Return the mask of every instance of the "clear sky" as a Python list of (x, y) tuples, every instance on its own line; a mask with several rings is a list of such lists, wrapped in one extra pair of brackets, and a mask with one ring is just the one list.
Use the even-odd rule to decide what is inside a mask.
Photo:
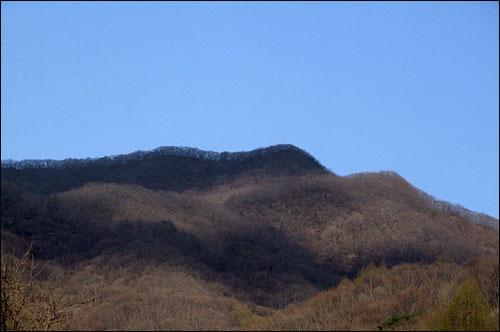
[(414, 185), (434, 196), (499, 218), (499, 2), (396, 2), (330, 3), (296, 2), (263, 3), (81, 2), (1, 2), (1, 159), (55, 159), (93, 157), (126, 153), (169, 145), (188, 146), (215, 151), (242, 151), (282, 143), (293, 144), (309, 152), (338, 175), (369, 171), (394, 170)]

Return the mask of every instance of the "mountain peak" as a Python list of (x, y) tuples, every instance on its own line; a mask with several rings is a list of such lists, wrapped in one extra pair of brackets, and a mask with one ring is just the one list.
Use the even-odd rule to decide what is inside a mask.
[(253, 172), (259, 172), (263, 174), (276, 175), (282, 174), (293, 175), (303, 174), (307, 172), (325, 172), (325, 167), (318, 162), (314, 157), (305, 151), (291, 144), (281, 144), (244, 152), (213, 152), (190, 147), (163, 146), (147, 151), (138, 151), (126, 154), (97, 158), (53, 160), (26, 160), (20, 161), (2, 160), (2, 177), (8, 180), (12, 180), (25, 186), (29, 190), (40, 193), (49, 193), (67, 190), (77, 187), (89, 182), (121, 183), (136, 184), (153, 189), (181, 190), (189, 188), (206, 188), (214, 185), (222, 179), (231, 179), (244, 173)]
[(281, 152), (286, 152), (295, 153), (315, 163), (321, 168), (326, 169), (314, 157), (305, 151), (291, 144), (279, 144), (263, 148), (258, 148), (250, 151), (228, 152), (227, 151), (219, 152), (209, 151), (191, 147), (179, 146), (163, 146), (150, 150), (145, 151), (139, 150), (131, 153), (125, 154), (107, 156), (99, 158), (85, 158), (81, 159), (69, 158), (63, 160), (43, 159), (27, 159), (20, 161), (9, 159), (1, 161), (1, 168), (8, 168), (23, 169), (32, 168), (55, 168), (71, 166), (82, 166), (87, 164), (96, 162), (107, 165), (118, 164), (123, 164), (132, 161), (138, 161), (153, 158), (159, 156), (169, 156), (193, 158), (215, 161), (242, 161), (254, 158), (260, 158)]

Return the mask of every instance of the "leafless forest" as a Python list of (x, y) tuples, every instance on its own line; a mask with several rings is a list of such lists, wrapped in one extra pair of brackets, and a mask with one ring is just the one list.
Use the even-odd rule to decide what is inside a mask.
[(53, 161), (2, 161), (1, 203), (2, 297), (2, 329), (132, 330), (499, 330), (499, 243), (498, 220), (434, 198), (418, 189), (394, 172), (364, 173), (340, 177), (323, 167), (312, 155), (292, 145), (277, 145), (269, 148), (237, 153), (218, 153), (189, 148), (164, 147), (150, 151), (97, 159)]

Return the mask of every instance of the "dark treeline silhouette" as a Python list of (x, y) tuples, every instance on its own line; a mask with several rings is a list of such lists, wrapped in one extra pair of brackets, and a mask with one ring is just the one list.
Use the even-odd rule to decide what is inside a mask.
[(70, 158), (62, 160), (54, 160), (48, 159), (40, 160), (32, 159), (20, 161), (9, 160), (2, 160), (2, 168), (14, 168), (18, 169), (35, 168), (51, 168), (68, 167), (83, 166), (87, 164), (96, 162), (101, 165), (122, 164), (132, 161), (148, 159), (159, 155), (166, 156), (171, 156), (186, 157), (216, 161), (242, 161), (254, 158), (261, 158), (280, 151), (293, 151), (318, 164), (319, 163), (312, 155), (301, 149), (290, 144), (280, 144), (269, 147), (260, 148), (247, 152), (221, 152), (207, 151), (190, 147), (185, 147), (169, 146), (159, 147), (149, 151), (137, 151), (132, 153), (112, 156), (107, 156), (100, 158), (90, 158), (80, 159)]
[(221, 153), (184, 147), (162, 147), (149, 151), (138, 151), (130, 154), (94, 159), (66, 159), (61, 161), (47, 160), (2, 161), (2, 178), (8, 179), (33, 192), (45, 194), (63, 191), (78, 187), (89, 182), (99, 182), (137, 184), (152, 189), (182, 190), (192, 188), (203, 189), (208, 188), (221, 181), (229, 181), (240, 174), (257, 170), (271, 174), (283, 174), (296, 175), (311, 171), (324, 172), (325, 168), (316, 159), (306, 152), (292, 145), (284, 144), (258, 149), (249, 152)]

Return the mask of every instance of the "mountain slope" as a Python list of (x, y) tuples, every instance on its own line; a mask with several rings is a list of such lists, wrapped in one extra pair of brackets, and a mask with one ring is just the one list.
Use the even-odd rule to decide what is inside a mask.
[[(370, 263), (392, 267), (407, 263), (426, 264), (441, 260), (462, 264), (479, 257), (498, 257), (499, 246), (498, 220), (437, 200), (420, 191), (394, 172), (365, 173), (342, 177), (327, 171), (309, 154), (292, 146), (284, 145), (247, 153), (219, 154), (196, 150), (167, 148), (163, 150), (91, 161), (42, 162), (2, 162), (1, 205), (2, 253), (14, 251), (20, 255), (26, 244), (32, 242), (35, 257), (49, 263), (52, 269), (46, 276), (47, 280), (62, 280), (70, 303), (82, 300), (84, 291), (72, 288), (75, 281), (57, 271), (89, 277), (102, 302), (90, 311), (96, 318), (112, 303), (124, 303), (111, 289), (121, 287), (139, 307), (145, 275), (175, 294), (175, 287), (165, 285), (162, 280), (185, 274), (191, 288), (198, 279), (200, 292), (216, 300), (200, 300), (221, 315), (222, 328), (233, 328), (241, 323), (242, 305), (258, 315), (301, 303), (337, 285), (343, 277), (355, 278)], [(131, 317), (107, 326), (103, 317), (99, 325), (84, 322), (94, 318), (82, 315), (77, 327), (123, 329)], [(181, 297), (188, 307), (204, 316), (205, 327), (215, 327), (209, 309), (190, 306), (195, 299)], [(191, 316), (186, 319), (198, 329), (204, 328)], [(149, 328), (161, 329), (168, 319)], [(176, 318), (181, 327), (182, 314), (172, 313)], [(184, 287), (183, 281), (178, 281), (178, 287)]]

